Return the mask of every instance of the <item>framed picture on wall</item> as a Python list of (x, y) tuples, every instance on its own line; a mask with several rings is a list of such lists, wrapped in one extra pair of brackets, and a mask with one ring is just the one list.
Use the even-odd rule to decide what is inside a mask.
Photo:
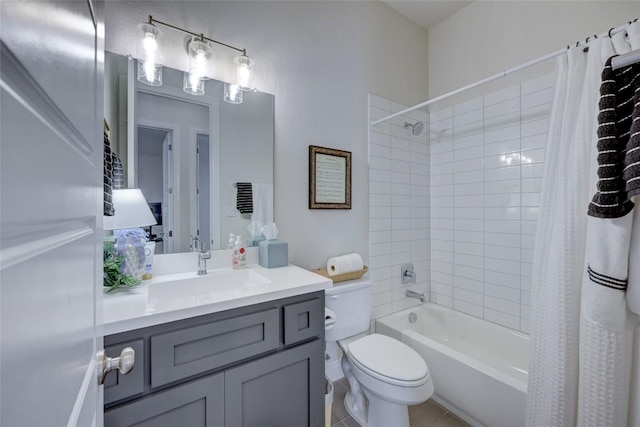
[(309, 209), (351, 209), (351, 152), (310, 145), (309, 148)]

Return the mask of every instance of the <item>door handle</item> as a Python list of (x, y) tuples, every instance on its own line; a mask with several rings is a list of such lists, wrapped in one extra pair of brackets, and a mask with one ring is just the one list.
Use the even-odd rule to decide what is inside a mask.
[(108, 357), (104, 349), (99, 351), (97, 355), (98, 360), (97, 363), (97, 374), (98, 384), (102, 385), (107, 374), (112, 371), (118, 369), (121, 374), (126, 375), (133, 369), (135, 362), (135, 352), (133, 348), (129, 347), (125, 347), (121, 352), (119, 357)]

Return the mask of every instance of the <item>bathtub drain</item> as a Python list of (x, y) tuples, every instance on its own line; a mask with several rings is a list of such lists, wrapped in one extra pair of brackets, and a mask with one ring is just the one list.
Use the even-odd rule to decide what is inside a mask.
[(415, 312), (411, 312), (409, 315), (409, 319), (410, 323), (415, 323), (417, 320), (417, 316)]

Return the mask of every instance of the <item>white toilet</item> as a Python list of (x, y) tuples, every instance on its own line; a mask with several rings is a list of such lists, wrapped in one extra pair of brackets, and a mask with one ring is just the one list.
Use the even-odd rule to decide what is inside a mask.
[(335, 314), (335, 324), (324, 333), (326, 341), (337, 341), (344, 354), (341, 361), (342, 369), (350, 385), (350, 390), (345, 397), (345, 406), (350, 415), (363, 427), (409, 427), (408, 405), (415, 405), (425, 401), (434, 393), (434, 388), (427, 365), (417, 352), (405, 344), (390, 337), (378, 334), (365, 335), (370, 325), (372, 281), (360, 280), (335, 285), (325, 291), (325, 306)]

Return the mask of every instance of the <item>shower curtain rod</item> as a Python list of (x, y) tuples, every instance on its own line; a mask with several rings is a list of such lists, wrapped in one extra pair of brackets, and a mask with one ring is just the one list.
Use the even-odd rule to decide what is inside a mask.
[[(397, 112), (385, 117), (371, 122), (371, 127), (378, 124), (420, 108), (424, 107), (452, 96), (501, 78), (534, 65), (541, 63), (558, 56), (564, 54), (569, 46), (537, 58), (515, 67), (505, 70), (493, 75), (480, 80), (476, 82), (436, 97), (421, 103)], [(630, 23), (619, 26), (601, 34), (595, 37), (610, 36), (626, 29)], [(588, 37), (585, 41), (576, 43), (576, 46), (585, 45), (590, 38)], [(638, 51), (634, 51), (635, 54), (638, 55)], [(633, 61), (629, 63), (632, 63), (637, 61)]]
[(640, 61), (640, 49), (638, 49), (616, 57), (612, 59), (612, 69), (615, 70), (635, 63)]

